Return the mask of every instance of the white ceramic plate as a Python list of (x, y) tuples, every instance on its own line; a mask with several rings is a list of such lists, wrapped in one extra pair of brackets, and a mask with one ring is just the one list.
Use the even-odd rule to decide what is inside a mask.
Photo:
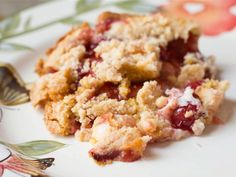
[[(217, 58), (217, 64), (221, 70), (220, 78), (229, 80), (231, 84), (230, 88), (227, 92), (225, 101), (222, 106), (223, 110), (222, 116), (226, 121), (223, 125), (208, 127), (205, 133), (200, 137), (192, 137), (176, 142), (157, 144), (149, 146), (145, 152), (144, 156), (141, 160), (131, 163), (114, 162), (113, 164), (102, 167), (97, 165), (88, 155), (90, 144), (78, 142), (72, 137), (66, 137), (64, 138), (52, 136), (46, 129), (42, 120), (43, 116), (42, 111), (34, 109), (30, 103), (21, 104), (16, 106), (11, 106), (10, 109), (2, 108), (3, 112), (3, 117), (0, 124), (0, 139), (5, 142), (12, 143), (19, 143), (36, 140), (55, 140), (69, 145), (49, 154), (40, 156), (40, 158), (51, 157), (55, 158), (54, 165), (46, 170), (47, 174), (53, 177), (109, 177), (113, 176), (126, 177), (186, 177), (232, 177), (236, 175), (235, 161), (236, 157), (236, 112), (235, 114), (236, 101), (236, 29), (213, 36), (203, 36), (200, 40), (200, 48), (203, 53), (207, 55), (214, 54)], [(14, 43), (28, 45), (34, 50), (14, 51), (0, 51), (0, 62), (5, 62), (9, 63), (15, 67), (17, 71), (26, 83), (34, 82), (37, 78), (34, 72), (34, 66), (38, 58), (43, 55), (45, 50), (54, 44), (58, 38), (72, 27), (62, 23), (54, 23), (54, 24), (33, 32), (6, 39), (0, 43), (2, 47), (8, 43)], [(17, 33), (22, 30), (24, 25), (31, 16), (31, 26), (25, 25), (25, 30), (37, 27), (74, 14), (76, 1), (71, 0), (65, 1), (54, 1), (26, 10), (20, 14), (20, 25), (13, 34)], [(117, 8), (109, 6), (82, 14), (77, 19), (88, 20), (93, 22), (101, 11), (107, 10), (122, 11)], [(4, 169), (3, 177), (7, 177), (18, 176), (8, 169)], [(153, 0), (149, 2), (157, 5), (165, 1), (157, 2)], [(11, 45), (9, 47), (15, 50), (22, 48)], [(3, 159), (4, 155), (0, 147), (0, 158)], [(4, 163), (0, 161), (0, 173)]]

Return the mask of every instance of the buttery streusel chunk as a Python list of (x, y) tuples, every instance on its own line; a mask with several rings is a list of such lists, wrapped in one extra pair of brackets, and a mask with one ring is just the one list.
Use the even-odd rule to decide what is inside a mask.
[(34, 106), (39, 105), (43, 105), (50, 101), (56, 101), (62, 99), (70, 92), (74, 78), (72, 74), (72, 70), (70, 69), (64, 69), (66, 70), (61, 70), (57, 72), (48, 74), (42, 76), (39, 81), (32, 86), (30, 94), (31, 101)]
[(109, 12), (105, 12), (98, 17), (97, 23), (94, 28), (85, 23), (79, 27), (75, 27), (57, 42), (55, 46), (47, 51), (45, 59), (40, 59), (36, 66), (36, 70), (40, 77), (39, 81), (32, 86), (31, 93), (31, 101), (34, 106), (42, 106), (45, 111), (44, 119), (47, 127), (51, 133), (64, 136), (74, 134), (79, 141), (88, 141), (94, 145), (89, 152), (90, 156), (99, 163), (105, 164), (115, 160), (129, 162), (141, 158), (148, 143), (172, 140), (177, 140), (190, 135), (201, 135), (207, 125), (212, 123), (216, 112), (224, 98), (224, 94), (228, 86), (228, 82), (215, 80), (216, 70), (213, 56), (206, 57), (201, 54), (198, 48), (198, 40), (200, 33), (198, 26), (193, 22), (180, 19), (166, 17), (160, 14), (142, 15), (118, 14)]
[(75, 118), (71, 110), (75, 104), (76, 103), (75, 96), (73, 95), (67, 95), (69, 96), (65, 96), (64, 99), (56, 102), (48, 102), (45, 106), (45, 115), (44, 119), (47, 127), (49, 131), (54, 132), (55, 134), (66, 135), (64, 136), (74, 134), (77, 129), (79, 126), (79, 122), (76, 122)]

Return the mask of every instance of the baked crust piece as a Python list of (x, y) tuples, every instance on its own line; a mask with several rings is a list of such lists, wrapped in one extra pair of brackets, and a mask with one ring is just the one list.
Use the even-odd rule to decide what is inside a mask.
[(76, 122), (74, 118), (74, 116), (71, 111), (72, 108), (75, 104), (75, 99), (74, 95), (68, 95), (70, 96), (65, 96), (64, 99), (56, 102), (48, 102), (45, 106), (45, 118), (44, 116), (45, 123), (49, 131), (55, 133), (53, 134), (61, 135), (65, 136), (74, 134), (76, 131), (80, 126), (79, 122)]
[(55, 46), (48, 50), (44, 59), (40, 59), (36, 65), (36, 71), (41, 78), (32, 87), (30, 96), (33, 106), (43, 106), (45, 124), (51, 133), (64, 136), (74, 134), (79, 141), (90, 141), (94, 146), (89, 152), (90, 156), (100, 164), (110, 163), (114, 160), (130, 162), (141, 158), (148, 143), (179, 139), (192, 135), (201, 135), (207, 125), (212, 123), (216, 112), (224, 98), (224, 94), (229, 84), (225, 81), (214, 80), (216, 73), (216, 68), (214, 64), (214, 56), (206, 57), (201, 54), (198, 48), (198, 40), (200, 33), (198, 26), (193, 22), (180, 19), (166, 17), (160, 14), (140, 15), (121, 14), (106, 12), (99, 16), (95, 28), (90, 27), (88, 23), (75, 27), (58, 41)]
[(72, 84), (74, 79), (72, 75), (72, 70), (70, 69), (66, 69), (53, 73), (47, 74), (42, 76), (39, 81), (32, 86), (30, 94), (31, 101), (34, 106), (39, 105), (45, 105), (47, 102), (52, 101), (57, 101), (62, 99), (69, 93), (72, 88)]

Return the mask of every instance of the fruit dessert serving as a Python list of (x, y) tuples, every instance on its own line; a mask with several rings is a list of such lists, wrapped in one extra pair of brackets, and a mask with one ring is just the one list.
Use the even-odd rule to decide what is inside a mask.
[(37, 62), (36, 71), (41, 78), (33, 85), (30, 92), (31, 101), (34, 106), (43, 108), (45, 125), (51, 133), (63, 136), (74, 135), (80, 141), (88, 141), (94, 145), (88, 154), (96, 161), (101, 164), (111, 163), (113, 160), (129, 162), (141, 159), (147, 144), (180, 139), (189, 136), (202, 134), (207, 125), (212, 124), (216, 118), (215, 114), (224, 98), (224, 94), (228, 86), (228, 82), (215, 80), (216, 70), (213, 56), (207, 57), (201, 54), (198, 48), (198, 41), (200, 34), (199, 26), (193, 22), (164, 16), (160, 14), (141, 15), (121, 14), (105, 12), (98, 17), (95, 27), (91, 27), (88, 23), (84, 23), (80, 26), (74, 28), (66, 34), (51, 48), (47, 51), (45, 57)]

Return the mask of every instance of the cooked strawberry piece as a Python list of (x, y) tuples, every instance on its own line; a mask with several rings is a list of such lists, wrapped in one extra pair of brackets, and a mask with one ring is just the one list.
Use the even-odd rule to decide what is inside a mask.
[(168, 61), (173, 60), (173, 61), (177, 60), (181, 65), (183, 62), (184, 56), (189, 52), (198, 52), (198, 36), (196, 36), (192, 34), (191, 33), (186, 43), (183, 39), (178, 39), (174, 40), (168, 44), (166, 48), (162, 48), (160, 54), (160, 59), (164, 61)]
[[(177, 129), (187, 130), (192, 132), (191, 126), (192, 126), (195, 120), (196, 113), (197, 111), (197, 106), (195, 105), (189, 104), (186, 106), (178, 107), (174, 112), (172, 116), (171, 117), (171, 124), (173, 128), (179, 128)], [(188, 111), (192, 111), (192, 115), (188, 117), (185, 117), (186, 112), (190, 112)]]
[(104, 163), (108, 161), (113, 160), (118, 156), (120, 155), (120, 151), (111, 151), (105, 154), (100, 154), (93, 151), (95, 150), (91, 149), (89, 152), (89, 153), (96, 161)]
[(75, 134), (75, 133), (79, 128), (80, 130), (81, 123), (80, 123), (74, 119), (73, 118), (71, 122), (73, 123), (70, 123), (74, 126), (71, 126), (71, 134)]
[(108, 151), (107, 153), (102, 154), (96, 153), (94, 149), (91, 149), (89, 152), (89, 153), (93, 158), (95, 160), (100, 163), (107, 163), (108, 161), (117, 160), (125, 162), (132, 162), (141, 158), (141, 156), (139, 155), (137, 155), (137, 153), (131, 150), (126, 150), (122, 151), (116, 150), (112, 151)]

